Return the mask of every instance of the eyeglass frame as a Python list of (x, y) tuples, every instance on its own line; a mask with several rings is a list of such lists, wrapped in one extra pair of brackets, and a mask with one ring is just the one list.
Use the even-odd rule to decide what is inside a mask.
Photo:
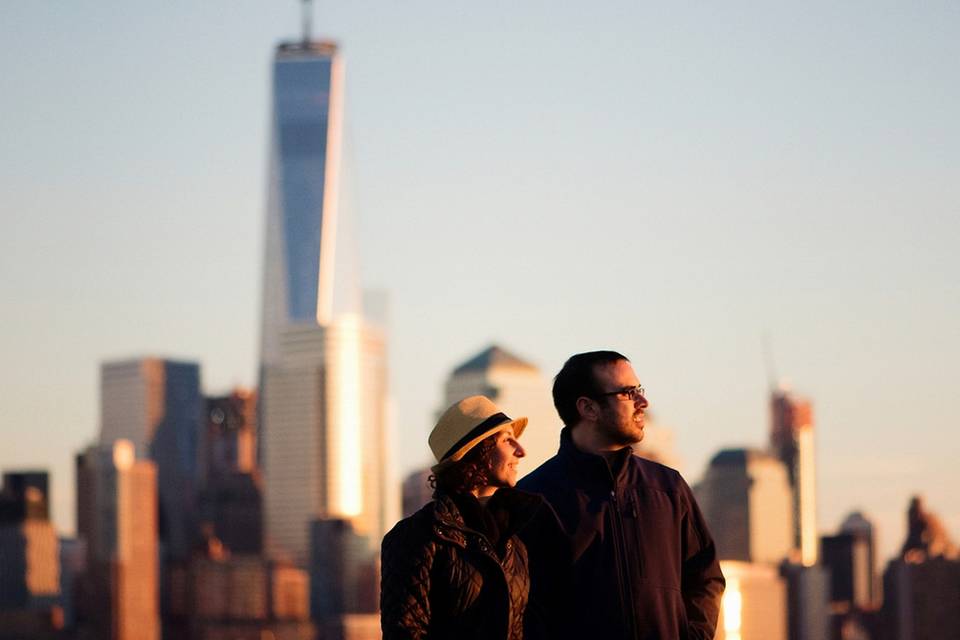
[(636, 386), (623, 388), (614, 391), (597, 393), (592, 396), (595, 399), (603, 397), (623, 395), (627, 395), (631, 402), (637, 402), (641, 400), (646, 400), (646, 391), (643, 385), (637, 385)]

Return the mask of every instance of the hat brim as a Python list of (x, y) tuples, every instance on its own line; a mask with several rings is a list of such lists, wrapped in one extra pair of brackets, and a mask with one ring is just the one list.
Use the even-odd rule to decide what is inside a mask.
[(483, 440), (493, 434), (504, 430), (512, 426), (515, 438), (519, 438), (525, 429), (528, 423), (528, 417), (521, 417), (497, 425), (480, 434), (466, 443), (452, 454), (440, 461), (440, 463), (458, 461), (464, 457), (469, 451)]

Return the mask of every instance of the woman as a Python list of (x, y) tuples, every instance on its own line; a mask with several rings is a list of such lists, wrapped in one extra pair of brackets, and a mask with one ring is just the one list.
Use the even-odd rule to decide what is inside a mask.
[[(517, 479), (517, 465), (525, 453), (518, 440), (526, 426), (527, 418), (510, 419), (484, 396), (473, 396), (456, 403), (441, 416), (428, 441), (438, 463), (433, 469), (434, 500), (413, 515), (399, 522), (384, 538), (382, 548), (381, 624), (385, 640), (400, 638), (520, 640), (526, 638), (546, 632), (541, 616), (527, 611), (531, 590), (531, 558), (521, 537), (547, 540), (554, 560), (566, 541), (551, 509), (541, 497), (513, 489)], [(534, 582), (558, 584), (534, 568)], [(547, 602), (536, 602), (537, 611), (551, 608)], [(541, 566), (535, 555), (533, 566)]]

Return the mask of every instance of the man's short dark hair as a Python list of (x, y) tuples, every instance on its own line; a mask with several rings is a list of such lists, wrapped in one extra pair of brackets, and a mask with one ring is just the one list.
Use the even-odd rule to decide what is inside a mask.
[(629, 359), (616, 351), (604, 351), (588, 352), (574, 355), (567, 360), (555, 378), (552, 391), (554, 404), (561, 419), (566, 426), (570, 427), (578, 423), (580, 419), (577, 403), (578, 398), (585, 396), (590, 397), (604, 391), (598, 388), (594, 371), (596, 366), (612, 364), (619, 361), (629, 361)]

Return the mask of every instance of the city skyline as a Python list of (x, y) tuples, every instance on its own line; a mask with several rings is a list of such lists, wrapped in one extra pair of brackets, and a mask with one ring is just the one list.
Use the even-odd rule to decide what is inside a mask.
[[(847, 511), (861, 508), (879, 524), (881, 561), (902, 541), (902, 511), (910, 493), (924, 493), (953, 533), (960, 529), (960, 499), (947, 491), (958, 479), (951, 458), (949, 363), (960, 356), (955, 250), (959, 131), (951, 116), (960, 106), (957, 86), (956, 8), (817, 7), (801, 15), (735, 6), (669, 15), (607, 3), (595, 9), (493, 6), (475, 10), (414, 4), (404, 8), (318, 7), (317, 33), (344, 42), (354, 84), (348, 93), (345, 204), (360, 212), (365, 280), (391, 292), (391, 355), (402, 471), (427, 461), (425, 442), (445, 379), (455, 364), (492, 341), (504, 344), (551, 375), (572, 352), (609, 345), (632, 358), (659, 417), (675, 428), (688, 479), (696, 482), (711, 454), (724, 447), (760, 445), (768, 427), (761, 335), (770, 333), (778, 366), (816, 406), (820, 530), (833, 531)], [(161, 8), (150, 14), (99, 8), (4, 7), (2, 25), (12, 52), (1, 68), (12, 86), (2, 99), (0, 194), (7, 232), (0, 248), (5, 306), (11, 310), (0, 345), (10, 364), (0, 380), (6, 412), (0, 469), (51, 468), (57, 527), (69, 530), (70, 458), (100, 432), (95, 382), (100, 362), (146, 353), (179, 356), (202, 363), (207, 394), (255, 381), (268, 94), (268, 50), (297, 27), (297, 6), (279, 10), (239, 6), (217, 31), (212, 8)], [(179, 43), (141, 52), (136, 63), (115, 51), (162, 38), (176, 24)]]

